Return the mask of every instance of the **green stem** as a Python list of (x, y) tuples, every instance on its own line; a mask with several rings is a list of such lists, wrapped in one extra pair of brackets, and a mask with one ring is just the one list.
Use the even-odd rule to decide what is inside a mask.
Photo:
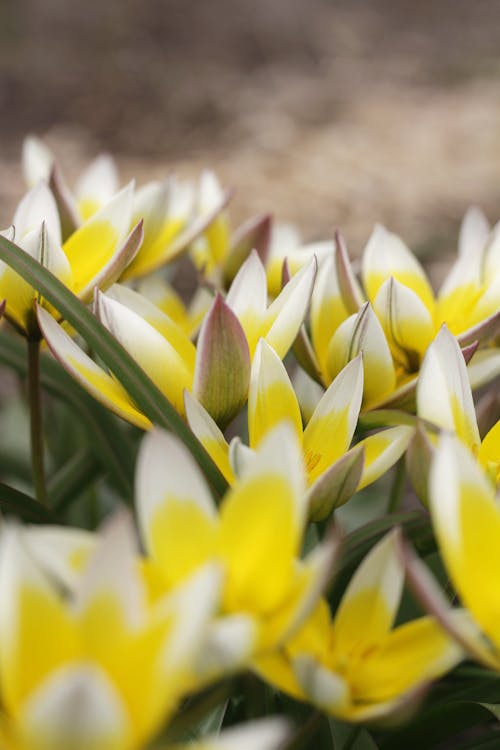
[(28, 339), (28, 389), (30, 413), (31, 454), (33, 483), (37, 501), (47, 508), (47, 496), (44, 465), (44, 459), (42, 425), (41, 391), (40, 376), (40, 339)]
[(394, 479), (390, 494), (387, 510), (388, 515), (399, 510), (403, 497), (406, 481), (406, 472), (405, 459), (403, 455), (399, 460), (396, 466)]

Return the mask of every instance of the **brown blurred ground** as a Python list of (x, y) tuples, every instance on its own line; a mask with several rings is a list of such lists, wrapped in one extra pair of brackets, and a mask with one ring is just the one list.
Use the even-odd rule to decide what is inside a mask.
[(409, 1), (255, 0), (104, 0), (81, 3), (65, 0), (4, 0), (0, 5), (0, 90), (2, 143), (0, 193), (4, 224), (22, 189), (18, 161), (22, 137), (27, 131), (45, 135), (73, 175), (94, 152), (106, 148), (117, 155), (124, 179), (136, 174), (142, 180), (171, 170), (191, 175), (204, 166), (214, 167), (224, 181), (237, 189), (234, 211), (239, 218), (255, 211), (272, 210), (279, 219), (295, 221), (308, 239), (327, 236), (334, 225), (342, 226), (355, 251), (360, 249), (375, 220), (383, 221), (425, 251), (451, 246), (461, 214), (472, 201), (484, 207), (493, 221), (500, 215), (500, 3), (484, 0)]

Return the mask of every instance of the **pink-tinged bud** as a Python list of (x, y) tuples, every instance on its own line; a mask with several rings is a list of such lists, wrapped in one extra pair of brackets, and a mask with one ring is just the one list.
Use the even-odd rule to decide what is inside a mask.
[(364, 301), (360, 288), (352, 269), (343, 235), (337, 230), (335, 233), (335, 244), (336, 250), (334, 258), (335, 266), (339, 288), (341, 293), (342, 300), (349, 315), (357, 313)]
[(198, 341), (193, 390), (195, 396), (218, 424), (224, 426), (236, 415), (246, 402), (248, 393), (250, 374), (250, 355), (246, 336), (238, 319), (220, 295), (217, 296), (202, 325)]
[(243, 263), (247, 258), (252, 250), (255, 248), (264, 266), (266, 262), (270, 244), (272, 217), (268, 214), (251, 218), (238, 227), (231, 239), (230, 246), (229, 255), (225, 263), (224, 272), (224, 279), (227, 287), (230, 285), (236, 274)]

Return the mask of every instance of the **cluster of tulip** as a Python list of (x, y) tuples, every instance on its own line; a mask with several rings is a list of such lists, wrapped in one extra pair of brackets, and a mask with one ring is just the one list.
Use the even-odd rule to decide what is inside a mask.
[[(468, 210), (461, 228), (458, 257), (436, 297), (420, 264), (398, 236), (377, 225), (370, 237), (356, 275), (341, 237), (304, 246), (296, 230), (260, 215), (232, 231), (227, 206), (230, 195), (208, 171), (195, 185), (171, 180), (121, 188), (110, 156), (96, 158), (71, 191), (51, 151), (33, 136), (23, 144), (23, 170), (28, 187), (7, 230), (0, 233), (1, 363), (26, 381), (32, 452), (27, 477), (12, 460), (2, 467), (0, 551), (0, 748), (7, 750), (129, 750), (191, 747), (230, 750), (410, 748), (424, 732), (428, 749), (447, 738), (446, 727), (433, 735), (429, 690), (438, 706), (466, 714), (463, 686), (488, 686), (472, 700), (475, 731), (487, 742), (498, 740), (495, 703), (500, 702), (500, 597), (497, 574), (500, 563), (500, 425), (494, 381), (500, 373), (500, 226), (491, 228), (479, 209)], [(348, 501), (376, 481), (355, 500), (358, 507), (391, 496), (378, 517), (348, 532)], [(188, 301), (174, 287), (179, 270), (198, 282)], [(401, 501), (419, 508), (405, 513)]]

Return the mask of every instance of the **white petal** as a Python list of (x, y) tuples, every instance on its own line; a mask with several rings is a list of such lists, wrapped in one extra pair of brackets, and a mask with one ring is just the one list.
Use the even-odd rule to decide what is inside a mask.
[[(217, 736), (204, 738), (200, 743), (202, 750), (279, 750), (290, 733), (290, 725), (285, 719), (281, 718), (270, 718), (248, 722), (245, 724), (227, 729)], [(197, 750), (195, 744), (192, 750)]]
[(59, 217), (55, 200), (46, 182), (41, 181), (25, 195), (17, 207), (12, 222), (15, 228), (16, 234), (16, 241), (20, 242), (24, 236), (33, 230), (39, 230), (40, 226), (44, 223), (58, 245), (61, 245), (61, 233)]
[(50, 575), (55, 576), (66, 587), (71, 591), (74, 590), (90, 555), (96, 543), (96, 535), (92, 532), (81, 529), (58, 526), (44, 525), (46, 526), (33, 526), (25, 528), (23, 535), (30, 553)]
[(239, 270), (232, 283), (226, 298), (226, 303), (240, 319), (250, 318), (251, 320), (260, 321), (266, 309), (267, 303), (267, 281), (264, 267), (256, 251), (252, 251)]
[(136, 471), (136, 498), (138, 518), (143, 538), (147, 538), (152, 519), (157, 508), (167, 502), (169, 497), (195, 502), (208, 517), (216, 518), (216, 509), (212, 498), (199, 468), (189, 452), (178, 439), (162, 430), (156, 429), (146, 435), (141, 444), (138, 456)]
[(105, 674), (99, 668), (84, 664), (63, 667), (54, 672), (30, 696), (24, 705), (20, 722), (31, 746), (45, 750), (85, 750), (105, 747), (110, 750), (119, 750), (127, 744), (130, 727), (122, 702)]
[(143, 583), (137, 571), (138, 546), (131, 517), (126, 511), (116, 513), (101, 531), (87, 565), (78, 585), (74, 602), (75, 611), (81, 612), (91, 605), (94, 599), (102, 595), (111, 596), (120, 603), (125, 620), (131, 629), (141, 626), (145, 613), (145, 592)]
[(481, 256), (485, 248), (490, 232), (490, 225), (483, 211), (476, 206), (472, 206), (465, 213), (460, 229), (458, 245), (458, 253), (460, 257), (467, 257), (472, 258)]
[(113, 158), (108, 154), (101, 154), (93, 160), (80, 176), (75, 186), (75, 194), (78, 202), (88, 201), (93, 202), (101, 206), (108, 202), (115, 194), (118, 190), (119, 184), (117, 169)]
[(417, 385), (417, 415), (445, 429), (455, 431), (468, 445), (479, 445), (480, 439), (470, 385), (464, 358), (456, 339), (444, 325), (428, 349), (422, 365)]
[(54, 156), (48, 147), (44, 144), (42, 140), (33, 135), (29, 135), (24, 139), (22, 149), (22, 168), (25, 181), (30, 189), (33, 187), (41, 180), (49, 180), (51, 170), (54, 163)]

